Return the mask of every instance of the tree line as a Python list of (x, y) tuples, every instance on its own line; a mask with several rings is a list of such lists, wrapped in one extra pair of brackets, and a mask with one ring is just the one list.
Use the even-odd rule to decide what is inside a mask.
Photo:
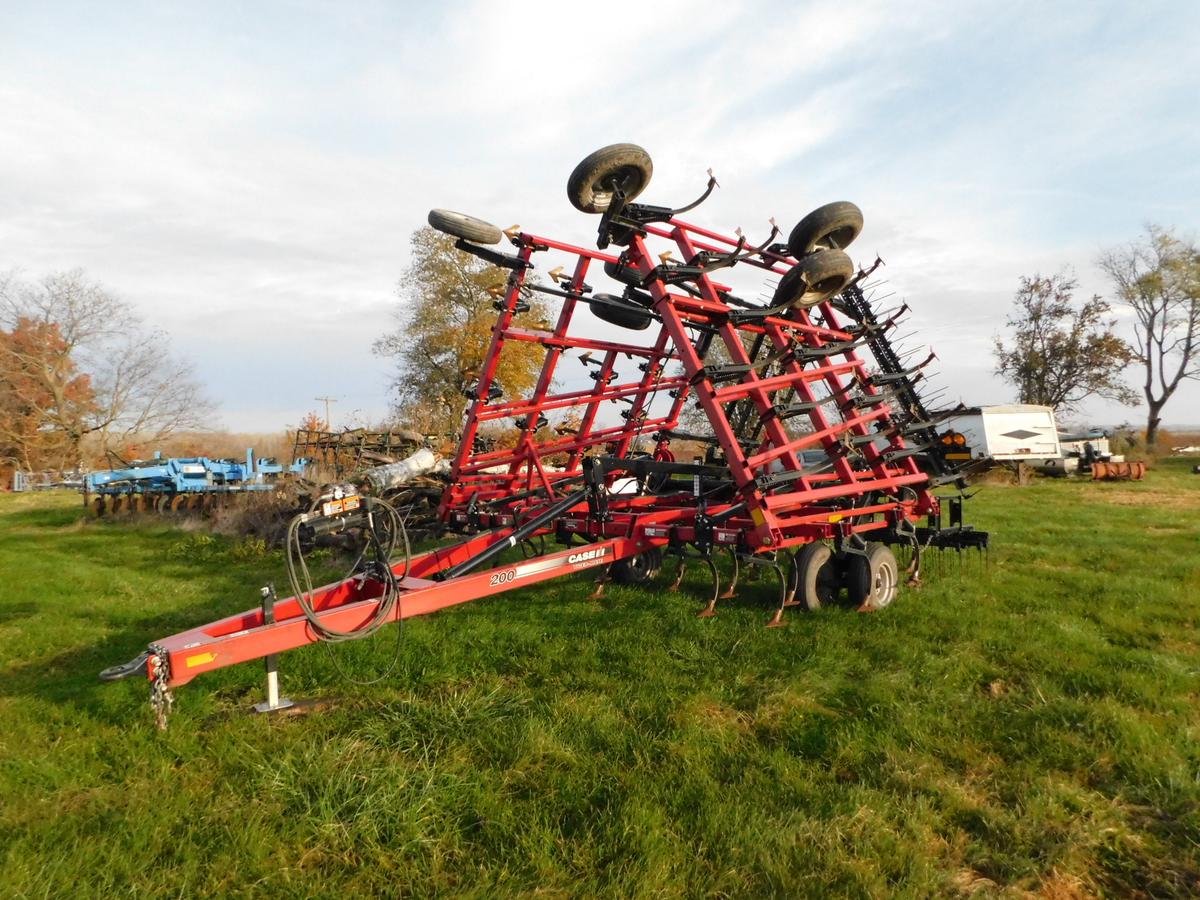
[(0, 276), (0, 464), (26, 470), (70, 470), (124, 450), (130, 442), (153, 443), (179, 430), (204, 428), (214, 408), (204, 395), (190, 365), (172, 356), (166, 335), (147, 327), (127, 302), (91, 280), (79, 269), (29, 281), (12, 274)]
[[(1132, 336), (1123, 336), (1112, 305), (1097, 294), (1081, 303), (1074, 298), (1078, 280), (1066, 273), (1022, 278), (1014, 300), (1014, 311), (1006, 322), (1009, 333), (993, 340), (997, 374), (1015, 388), (1020, 402), (1052, 406), (1069, 412), (1089, 397), (1100, 397), (1133, 406), (1142, 398), (1147, 406), (1146, 443), (1154, 446), (1161, 425), (1163, 410), (1185, 380), (1200, 379), (1200, 252), (1194, 240), (1181, 238), (1170, 229), (1151, 224), (1140, 239), (1102, 252), (1096, 263), (1112, 285), (1114, 301), (1132, 318)], [(1138, 391), (1123, 380), (1130, 366), (1138, 371)]]
[[(75, 468), (125, 449), (130, 443), (151, 444), (177, 431), (204, 429), (213, 411), (189, 365), (173, 356), (165, 335), (147, 327), (127, 303), (77, 270), (28, 281), (11, 274), (0, 277), (0, 463), (28, 470)], [(1019, 401), (1070, 410), (1091, 396), (1133, 405), (1141, 397), (1147, 405), (1146, 442), (1154, 444), (1164, 408), (1185, 380), (1200, 378), (1200, 253), (1194, 241), (1177, 237), (1172, 230), (1151, 225), (1140, 239), (1102, 253), (1097, 263), (1113, 286), (1113, 303), (1098, 296), (1076, 300), (1077, 280), (1067, 273), (1022, 277), (1005, 335), (993, 341), (997, 374), (1015, 388)], [(427, 434), (457, 432), (490, 341), (496, 298), (504, 281), (492, 267), (454, 249), (453, 240), (427, 227), (413, 233), (411, 265), (400, 281), (396, 328), (375, 340), (374, 352), (396, 361), (394, 417)], [(545, 355), (538, 343), (522, 342), (507, 349), (494, 382), (507, 398), (520, 397), (533, 388)], [(551, 312), (536, 295), (531, 295), (528, 321), (544, 324)], [(1123, 335), (1114, 311), (1122, 307), (1132, 322), (1132, 335)], [(1123, 380), (1130, 366), (1139, 371), (1138, 391)]]

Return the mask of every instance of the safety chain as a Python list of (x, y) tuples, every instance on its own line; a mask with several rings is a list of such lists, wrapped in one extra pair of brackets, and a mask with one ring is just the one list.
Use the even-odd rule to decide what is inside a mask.
[(151, 653), (147, 663), (152, 669), (151, 673), (150, 704), (155, 714), (156, 727), (160, 730), (165, 730), (167, 726), (167, 720), (174, 698), (168, 687), (169, 671), (168, 655), (165, 649), (152, 643), (149, 648)]

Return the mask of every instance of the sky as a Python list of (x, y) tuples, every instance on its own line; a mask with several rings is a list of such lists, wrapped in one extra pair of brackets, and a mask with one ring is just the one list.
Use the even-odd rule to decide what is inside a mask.
[[(620, 141), (642, 144), (655, 160), (646, 202), (682, 205), (698, 193), (711, 166), (722, 186), (688, 221), (762, 236), (772, 216), (786, 230), (811, 209), (834, 200), (852, 200), (864, 210), (866, 227), (849, 252), (861, 264), (882, 256), (890, 286), (910, 304), (911, 343), (933, 346), (946, 402), (1010, 403), (1013, 390), (994, 377), (991, 351), (1022, 275), (1073, 270), (1083, 295), (1109, 292), (1094, 260), (1103, 249), (1135, 239), (1150, 221), (1193, 235), (1200, 231), (1200, 3), (622, 3), (24, 3), (0, 0), (0, 269), (30, 278), (77, 267), (132, 304), (195, 368), (229, 430), (266, 432), (298, 421), (332, 395), (334, 426), (381, 420), (388, 410), (391, 364), (370, 351), (401, 308), (395, 286), (409, 262), (409, 236), (436, 206), (586, 245), (595, 240), (595, 220), (568, 205), (564, 183), (573, 166), (595, 148)], [(1200, 384), (1190, 383), (1166, 407), (1166, 424), (1200, 424)], [(1145, 410), (1090, 401), (1075, 420), (1089, 424), (1139, 422)]]

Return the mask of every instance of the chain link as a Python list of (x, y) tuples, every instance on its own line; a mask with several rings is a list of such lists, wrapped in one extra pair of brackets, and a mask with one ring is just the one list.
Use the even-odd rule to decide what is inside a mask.
[(167, 652), (161, 647), (151, 643), (150, 647), (151, 655), (147, 663), (153, 668), (150, 691), (150, 705), (155, 714), (156, 727), (160, 730), (166, 730), (168, 717), (174, 698), (168, 687), (169, 667)]

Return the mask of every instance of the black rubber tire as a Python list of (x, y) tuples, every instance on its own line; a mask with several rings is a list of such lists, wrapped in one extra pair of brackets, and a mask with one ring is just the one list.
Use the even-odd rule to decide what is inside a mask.
[(623, 284), (636, 287), (640, 287), (642, 282), (642, 275), (633, 268), (625, 266), (620, 266), (616, 263), (612, 262), (605, 262), (603, 266), (604, 272), (610, 277)]
[(611, 565), (610, 575), (613, 581), (620, 584), (629, 585), (643, 585), (649, 583), (658, 573), (661, 568), (663, 557), (662, 551), (658, 549), (653, 549), (619, 560)]
[(615, 295), (605, 294), (597, 294), (589, 298), (590, 309), (595, 316), (605, 322), (633, 330), (646, 330), (652, 322), (651, 314), (644, 308)]
[(835, 249), (844, 250), (861, 233), (863, 226), (863, 214), (855, 204), (847, 201), (839, 201), (822, 206), (805, 216), (793, 229), (788, 240), (789, 251), (797, 260), (817, 250)]
[(807, 308), (813, 306), (842, 291), (855, 275), (855, 266), (846, 254), (839, 250), (820, 250), (803, 257), (781, 279), (775, 291), (772, 306), (786, 305)]
[(633, 200), (645, 189), (651, 179), (653, 167), (649, 154), (638, 145), (626, 143), (608, 145), (592, 153), (576, 166), (568, 180), (567, 191), (570, 201), (575, 208), (586, 213), (598, 214), (606, 211), (611, 203), (613, 186), (620, 186), (627, 202)]
[(449, 210), (439, 209), (431, 209), (427, 218), (429, 225), (441, 232), (475, 243), (488, 245), (500, 243), (503, 233), (499, 228), (483, 220)]
[(843, 572), (830, 547), (822, 542), (815, 542), (803, 546), (796, 554), (795, 561), (798, 583), (797, 598), (809, 612), (838, 604), (840, 593), (845, 581)]
[(895, 556), (887, 546), (879, 543), (868, 544), (866, 555), (852, 554), (849, 561), (846, 576), (848, 595), (851, 604), (861, 611), (873, 611), (885, 608), (895, 600), (899, 587), (899, 569)]

